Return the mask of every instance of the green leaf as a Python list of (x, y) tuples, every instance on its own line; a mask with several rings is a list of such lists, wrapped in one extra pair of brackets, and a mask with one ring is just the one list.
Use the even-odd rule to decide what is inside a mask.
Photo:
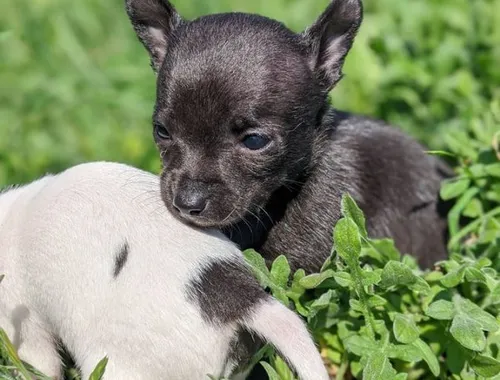
[(386, 354), (391, 358), (397, 359), (408, 362), (416, 362), (422, 360), (422, 355), (420, 352), (420, 350), (412, 345), (406, 345), (408, 344), (400, 345), (390, 344), (386, 350)]
[(334, 294), (334, 292), (331, 288), (330, 290), (323, 294), (313, 302), (310, 306), (310, 308), (314, 310), (318, 310), (323, 309), (329, 306), (331, 300)]
[(357, 205), (353, 198), (349, 194), (345, 193), (342, 197), (341, 204), (342, 215), (346, 218), (349, 218), (353, 220), (357, 226), (362, 237), (367, 237), (366, 223), (364, 215), (361, 209)]
[(454, 304), (452, 302), (444, 300), (439, 300), (434, 302), (430, 305), (425, 313), (428, 316), (437, 320), (452, 320), (456, 313)]
[(482, 283), (486, 284), (486, 277), (480, 270), (473, 267), (470, 267), (465, 269), (465, 279), (469, 282), (475, 282)]
[(426, 294), (430, 292), (431, 290), (430, 286), (424, 279), (417, 276), (415, 276), (415, 282), (408, 284), (408, 288), (414, 291), (419, 293)]
[(2, 282), (5, 276), (6, 275), (1, 274), (3, 275), (0, 275), (0, 284)]
[(299, 269), (294, 273), (291, 286), (291, 291), (300, 295), (304, 293), (304, 289), (300, 284), (300, 280), (305, 277), (305, 272), (303, 269)]
[(500, 304), (500, 283), (498, 283), (493, 289), (490, 294), (490, 302), (493, 306), (494, 305)]
[(471, 350), (481, 352), (485, 347), (486, 343), (486, 339), (479, 323), (472, 319), (461, 313), (454, 317), (450, 328), (450, 332), (455, 339), (459, 343), (466, 348)]
[(395, 246), (393, 239), (384, 238), (386, 239), (374, 239), (369, 241), (369, 245), (374, 249), (382, 256), (389, 260), (393, 260), (397, 261), (400, 260), (401, 254)]
[(29, 373), (20, 359), (15, 349), (4, 330), (0, 327), (0, 342), (1, 348), (0, 352), (3, 351), (5, 352), (7, 356), (9, 361), (15, 366), (17, 371), (23, 376), (25, 380), (32, 379)]
[(448, 273), (443, 277), (442, 277), (440, 281), (442, 285), (448, 288), (453, 288), (455, 287), (463, 281), (466, 267), (462, 265), (459, 269), (455, 270), (452, 271)]
[(427, 273), (425, 276), (425, 281), (430, 282), (436, 282), (440, 280), (443, 276), (443, 273), (439, 271), (434, 271)]
[(306, 289), (300, 284), (300, 280), (305, 276), (305, 272), (303, 269), (299, 269), (294, 273), (292, 283), (289, 289), (286, 293), (287, 297), (293, 300), (296, 308), (299, 313), (304, 316), (307, 316), (307, 312), (305, 308), (301, 305), (300, 300), (301, 296), (305, 293)]
[[(34, 368), (31, 364), (24, 362), (23, 363), (28, 371), (31, 375), (31, 378), (33, 378), (37, 380), (55, 380), (51, 377), (49, 377), (40, 372), (38, 369)], [(0, 363), (1, 361), (1, 353), (0, 355)], [(71, 379), (67, 379), (65, 380), (69, 380)]]
[(414, 342), (419, 336), (419, 331), (412, 317), (408, 315), (396, 314), (393, 325), (393, 330), (395, 338), (400, 342), (406, 344), (410, 344)]
[(364, 286), (369, 286), (377, 284), (381, 281), (381, 271), (366, 271), (366, 270), (362, 272), (363, 279), (362, 277), (362, 282)]
[(272, 286), (271, 288), (272, 292), (272, 295), (278, 300), (286, 306), (288, 307), (289, 305), (289, 299), (287, 295), (287, 291), (286, 291), (282, 288), (276, 286)]
[(481, 201), (477, 198), (473, 198), (466, 206), (463, 210), (463, 215), (467, 217), (474, 218), (478, 217), (479, 216), (483, 213), (483, 209)]
[(424, 340), (420, 339), (420, 338), (413, 342), (413, 346), (417, 348), (420, 352), (424, 361), (428, 364), (429, 368), (435, 377), (439, 376), (440, 370), (439, 362), (435, 354), (431, 349), (428, 344), (423, 341)]
[(322, 266), (320, 270), (320, 272), (322, 272), (326, 270), (331, 266), (332, 266), (333, 256), (334, 255), (330, 255), (325, 261)]
[(471, 182), (469, 178), (463, 178), (459, 179), (455, 179), (451, 181), (445, 182), (442, 186), (440, 191), (440, 195), (443, 200), (449, 200), (457, 197), (464, 193), (470, 186)]
[(371, 353), (375, 351), (379, 348), (377, 344), (373, 341), (367, 337), (358, 335), (351, 335), (346, 338), (343, 342), (344, 346), (346, 350), (356, 355), (361, 357), (370, 355)]
[(401, 373), (397, 374), (394, 378), (394, 380), (406, 380), (408, 378), (408, 374), (406, 373)]
[(259, 253), (252, 249), (248, 249), (243, 252), (244, 257), (246, 261), (250, 266), (255, 276), (259, 282), (263, 286), (268, 286), (271, 284), (270, 273), (267, 267), (264, 259)]
[(0, 366), (0, 380), (19, 380), (11, 374), (8, 370), (2, 368), (2, 366)]
[(357, 263), (361, 250), (361, 243), (360, 234), (356, 225), (352, 219), (342, 218), (336, 224), (334, 232), (334, 242), (335, 248), (340, 257), (348, 263)]
[(369, 356), (365, 367), (363, 371), (363, 380), (393, 380), (396, 375), (396, 372), (392, 366), (389, 360), (385, 354), (381, 352), (374, 352)]
[(500, 163), (494, 163), (492, 164), (486, 165), (484, 169), (487, 174), (494, 177), (500, 178)]
[(275, 355), (272, 361), (273, 365), (281, 380), (294, 380), (295, 378), (292, 371), (290, 369), (287, 364), (279, 355)]
[(381, 281), (380, 285), (386, 288), (393, 286), (402, 285), (407, 285), (411, 283), (415, 282), (415, 276), (409, 267), (404, 264), (397, 261), (389, 261), (385, 266), (382, 273), (381, 277)]
[(353, 359), (350, 363), (350, 369), (352, 373), (356, 379), (362, 379), (361, 374), (364, 367), (364, 363), (363, 366), (360, 361), (354, 360)]
[(460, 374), (464, 367), (466, 362), (466, 357), (464, 352), (465, 350), (456, 342), (452, 341), (447, 344), (446, 349), (446, 364), (451, 372), (455, 374)]
[(460, 229), (460, 219), (462, 215), (464, 210), (471, 201), (480, 193), (480, 188), (473, 186), (466, 190), (456, 201), (453, 207), (448, 213), (448, 223), (449, 233), (452, 235), (456, 235)]
[(466, 317), (472, 319), (477, 323), (478, 323), (481, 329), (487, 331), (497, 331), (500, 327), (496, 319), (490, 314), (483, 310), (478, 306), (467, 299), (456, 296), (454, 299), (455, 304)]
[(279, 257), (275, 259), (271, 267), (271, 272), (270, 270), (271, 277), (274, 281), (274, 283), (284, 289), (287, 287), (288, 282), (290, 274), (290, 267), (287, 259), (284, 255), (280, 255)]
[(406, 286), (412, 290), (417, 292), (426, 293), (430, 292), (430, 287), (426, 281), (415, 275), (409, 267), (403, 263), (396, 261), (389, 261), (385, 266), (382, 272), (380, 286), (384, 288), (388, 288), (392, 286)]
[(439, 150), (428, 150), (430, 151), (425, 151), (426, 154), (433, 155), (437, 155), (446, 157), (457, 158), (457, 155), (450, 152)]
[(327, 269), (326, 271), (319, 273), (315, 273), (304, 277), (299, 280), (299, 284), (305, 288), (308, 289), (313, 289), (317, 287), (324, 281), (329, 278), (330, 278), (334, 277), (335, 273), (332, 269)]
[(269, 380), (282, 380), (279, 375), (275, 370), (269, 363), (262, 361), (260, 363), (264, 368), (269, 378)]
[(363, 305), (359, 300), (354, 299), (350, 298), (352, 299), (349, 299), (349, 306), (350, 306), (352, 310), (363, 313), (365, 310), (365, 309)]
[[(475, 268), (480, 269), (491, 266), (492, 265), (492, 261), (486, 257), (482, 257), (477, 261), (476, 262), (474, 265)], [(488, 268), (491, 269), (493, 268)]]
[(476, 374), (488, 378), (495, 376), (500, 373), (500, 361), (488, 356), (480, 355), (476, 355), (473, 359), (469, 361), (469, 363)]
[(374, 308), (375, 307), (379, 307), (383, 306), (387, 304), (387, 300), (384, 298), (378, 295), (372, 295), (368, 300), (369, 306)]
[(348, 272), (342, 271), (334, 273), (334, 278), (335, 280), (340, 286), (345, 287), (350, 287), (352, 284), (352, 279), (351, 275)]
[(90, 375), (89, 380), (101, 380), (105, 372), (105, 368), (106, 368), (108, 362), (108, 358), (106, 357), (105, 357), (98, 363), (96, 367)]

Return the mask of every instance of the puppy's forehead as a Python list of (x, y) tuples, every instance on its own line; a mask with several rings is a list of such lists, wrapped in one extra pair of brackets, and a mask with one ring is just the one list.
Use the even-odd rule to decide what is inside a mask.
[(294, 77), (303, 78), (308, 69), (305, 57), (297, 36), (278, 22), (263, 17), (245, 14), (221, 14), (203, 17), (180, 27), (176, 34), (175, 41), (167, 52), (167, 59), (160, 74), (158, 85), (158, 104), (161, 113), (169, 113), (164, 117), (181, 119), (177, 121), (193, 123), (196, 118), (203, 118), (206, 124), (214, 124), (251, 111), (255, 112), (258, 107), (264, 108), (282, 91), (288, 91), (289, 80)]
[(197, 54), (206, 50), (216, 50), (221, 54), (237, 56), (243, 54), (246, 59), (258, 59), (278, 53), (285, 53), (285, 50), (301, 50), (299, 36), (294, 33), (277, 21), (262, 16), (242, 13), (229, 13), (227, 14), (218, 14), (205, 16), (193, 21), (181, 25), (176, 32), (177, 45), (179, 57)]

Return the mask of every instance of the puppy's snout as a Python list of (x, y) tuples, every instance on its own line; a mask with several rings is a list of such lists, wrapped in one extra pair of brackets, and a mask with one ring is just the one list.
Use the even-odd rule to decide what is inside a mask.
[(173, 200), (173, 204), (176, 209), (184, 216), (189, 216), (194, 217), (201, 215), (206, 208), (208, 203), (208, 195), (206, 189), (204, 189), (202, 185), (198, 184), (189, 184), (178, 190)]

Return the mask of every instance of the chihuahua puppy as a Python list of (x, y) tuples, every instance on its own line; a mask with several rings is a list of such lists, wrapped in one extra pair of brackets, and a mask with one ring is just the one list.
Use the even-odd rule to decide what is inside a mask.
[(423, 147), (403, 133), (380, 122), (336, 110), (329, 105), (328, 94), (342, 77), (342, 66), (362, 20), (361, 0), (333, 0), (317, 21), (303, 32), (296, 34), (277, 21), (256, 15), (235, 13), (209, 15), (190, 21), (183, 19), (168, 0), (126, 0), (126, 8), (134, 29), (150, 55), (152, 67), (157, 74), (157, 96), (153, 119), (154, 138), (161, 154), (164, 168), (161, 178), (161, 193), (167, 208), (178, 218), (194, 226), (221, 229), (243, 249), (250, 247), (257, 249), (270, 261), (280, 254), (286, 254), (293, 268), (301, 267), (310, 272), (318, 270), (331, 251), (332, 228), (340, 216), (340, 200), (343, 193), (350, 193), (365, 212), (369, 234), (374, 237), (392, 237), (400, 251), (415, 255), (424, 266), (446, 256), (445, 243), (446, 222), (440, 215), (438, 193), (441, 180), (449, 172), (445, 165), (424, 153)]
[(100, 162), (79, 165), (54, 176), (48, 176), (24, 186), (8, 189), (0, 194), (0, 274), (5, 275), (0, 287), (0, 324), (18, 350), (20, 357), (54, 379), (61, 379), (61, 360), (57, 352), (57, 340), (61, 341), (71, 354), (80, 368), (84, 379), (88, 379), (95, 365), (106, 355), (109, 359), (104, 379), (119, 380), (184, 379), (208, 379), (207, 375), (218, 377), (244, 378), (243, 367), (249, 351), (240, 339), (243, 330), (255, 334), (274, 345), (304, 380), (327, 380), (328, 376), (319, 353), (300, 317), (266, 293), (248, 269), (238, 248), (218, 231), (201, 231), (181, 223), (166, 210), (160, 197), (158, 177), (126, 165)]

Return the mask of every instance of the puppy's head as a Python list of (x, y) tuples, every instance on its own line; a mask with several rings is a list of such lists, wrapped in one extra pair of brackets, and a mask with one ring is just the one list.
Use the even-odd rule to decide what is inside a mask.
[(262, 210), (272, 193), (280, 187), (293, 185), (310, 165), (314, 143), (318, 136), (328, 93), (341, 78), (343, 62), (361, 22), (362, 12), (360, 0), (333, 0), (316, 22), (303, 33), (295, 34), (279, 22), (256, 15), (236, 13), (210, 15), (191, 21), (183, 20), (167, 0), (126, 0), (127, 11), (138, 36), (150, 54), (152, 67), (157, 74), (157, 97), (153, 119), (154, 137), (160, 151), (164, 168), (162, 175), (162, 196), (169, 210), (186, 222), (205, 227), (224, 227)]

